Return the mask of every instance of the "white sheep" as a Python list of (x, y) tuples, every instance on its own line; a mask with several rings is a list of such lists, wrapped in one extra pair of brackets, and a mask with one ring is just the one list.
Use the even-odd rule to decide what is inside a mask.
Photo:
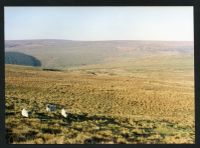
[(66, 110), (65, 109), (61, 109), (61, 115), (66, 118), (67, 116)]
[(24, 108), (21, 112), (22, 116), (23, 116), (28, 118), (29, 116), (29, 112), (25, 109)]
[(46, 111), (51, 112), (56, 110), (56, 105), (48, 104), (46, 107)]

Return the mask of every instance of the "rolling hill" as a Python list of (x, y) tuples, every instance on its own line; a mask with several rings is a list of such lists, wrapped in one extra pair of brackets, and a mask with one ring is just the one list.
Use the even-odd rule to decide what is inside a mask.
[[(43, 68), (49, 68), (64, 69), (73, 67), (89, 65), (94, 64), (99, 64), (112, 62), (113, 60), (120, 59), (135, 59), (154, 56), (159, 55), (193, 55), (193, 42), (183, 41), (178, 42), (172, 41), (133, 41), (125, 40), (103, 41), (82, 41), (60, 40), (6, 40), (5, 43), (5, 49), (6, 53), (9, 52), (18, 52), (26, 54), (32, 56), (40, 61)], [(15, 64), (8, 62), (8, 54), (6, 54), (6, 63)], [(24, 62), (28, 59), (23, 59)], [(19, 57), (16, 55), (15, 59)]]

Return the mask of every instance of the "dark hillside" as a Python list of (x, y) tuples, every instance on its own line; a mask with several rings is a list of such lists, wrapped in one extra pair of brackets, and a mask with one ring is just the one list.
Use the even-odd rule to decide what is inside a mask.
[(36, 58), (32, 56), (22, 53), (18, 52), (5, 52), (5, 64), (12, 64), (19, 65), (34, 66), (41, 66), (41, 62)]

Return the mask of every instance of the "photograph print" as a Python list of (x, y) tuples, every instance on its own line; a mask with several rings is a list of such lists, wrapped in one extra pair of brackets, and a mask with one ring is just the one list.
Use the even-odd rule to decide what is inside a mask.
[(66, 7), (12, 7), (6, 6), (5, 12), (5, 108), (6, 143), (11, 144), (194, 144), (195, 140), (194, 79), (194, 56), (193, 7), (189, 6), (156, 6), (140, 7), (136, 6), (108, 7)]

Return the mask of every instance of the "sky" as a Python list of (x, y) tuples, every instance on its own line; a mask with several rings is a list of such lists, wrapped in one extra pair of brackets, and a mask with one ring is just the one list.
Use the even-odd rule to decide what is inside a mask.
[(42, 39), (55, 39), (78, 40), (88, 41), (101, 40), (148, 40), (171, 41), (193, 41), (193, 7), (189, 6), (181, 7), (182, 6), (177, 7), (173, 6), (169, 7), (135, 7), (131, 6), (125, 7), (74, 7), (68, 6), (70, 7), (5, 7), (5, 39), (8, 40)]

